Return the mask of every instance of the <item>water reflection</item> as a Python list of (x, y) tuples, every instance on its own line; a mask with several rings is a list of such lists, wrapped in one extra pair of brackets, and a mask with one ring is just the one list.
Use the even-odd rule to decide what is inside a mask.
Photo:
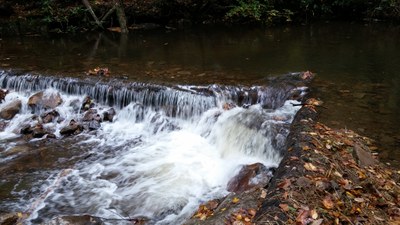
[(376, 139), (379, 143), (382, 150), (381, 156), (387, 161), (400, 167), (400, 124), (395, 114), (400, 111), (400, 59), (399, 55), (400, 45), (400, 27), (381, 24), (323, 23), (309, 26), (296, 26), (281, 28), (258, 29), (252, 28), (206, 28), (181, 31), (159, 30), (132, 33), (125, 37), (118, 34), (88, 34), (72, 36), (4, 38), (0, 41), (0, 63), (2, 68), (18, 68), (52, 74), (66, 74), (70, 76), (86, 76), (84, 72), (97, 66), (108, 67), (114, 76), (143, 81), (199, 84), (203, 83), (248, 84), (260, 83), (266, 75), (286, 73), (292, 71), (310, 70), (319, 73), (314, 88), (314, 93), (325, 101), (327, 109), (322, 109), (321, 120), (332, 126), (349, 128)]

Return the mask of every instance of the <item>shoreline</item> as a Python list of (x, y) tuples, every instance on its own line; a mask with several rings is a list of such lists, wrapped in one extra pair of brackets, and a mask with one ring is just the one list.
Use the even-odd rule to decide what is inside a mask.
[[(314, 225), (325, 224), (397, 224), (400, 219), (400, 171), (396, 171), (379, 161), (370, 149), (374, 149), (373, 143), (369, 138), (363, 137), (352, 131), (341, 129), (332, 129), (318, 122), (315, 106), (305, 106), (298, 112), (291, 126), (291, 132), (287, 140), (287, 152), (270, 182), (266, 187), (253, 189), (237, 195), (233, 193), (222, 200), (223, 208), (218, 206), (204, 218), (194, 218), (207, 204), (201, 206), (187, 224), (310, 224)], [(251, 204), (246, 203), (250, 198)]]

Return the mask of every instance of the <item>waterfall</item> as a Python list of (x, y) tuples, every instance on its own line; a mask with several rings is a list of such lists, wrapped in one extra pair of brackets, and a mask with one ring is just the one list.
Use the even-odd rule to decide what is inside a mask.
[[(16, 116), (9, 120), (0, 119), (6, 126), (0, 133), (0, 172), (8, 174), (4, 179), (14, 180), (12, 196), (16, 201), (0, 203), (0, 207), (12, 211), (30, 211), (27, 223), (39, 224), (63, 215), (91, 215), (112, 219), (124, 217), (147, 217), (150, 224), (179, 224), (189, 217), (200, 202), (227, 195), (226, 185), (242, 165), (260, 162), (269, 168), (279, 166), (290, 124), (300, 106), (292, 106), (305, 92), (305, 87), (292, 84), (273, 83), (268, 85), (251, 87), (218, 85), (214, 84), (204, 86), (151, 84), (116, 80), (104, 81), (91, 79), (62, 78), (24, 74), (17, 75), (9, 71), (0, 71), (0, 86), (11, 91), (0, 105), (0, 111), (17, 99), (21, 100), (22, 108)], [(41, 146), (45, 144), (46, 157), (54, 159), (54, 163), (42, 170), (27, 170), (16, 176), (11, 173), (13, 164), (17, 164), (28, 157), (24, 152), (15, 150), (19, 146)], [(27, 106), (28, 98), (40, 90), (46, 93), (60, 93), (62, 101), (55, 109), (58, 118), (44, 124), (44, 116), (49, 109), (32, 110)], [(45, 136), (26, 140), (20, 129), (27, 125), (31, 127), (40, 126), (57, 138), (49, 141)], [(83, 130), (78, 135), (66, 136), (60, 131), (70, 124), (72, 119), (81, 125)], [(91, 109), (103, 119), (97, 129), (87, 129), (94, 120), (84, 121)], [(96, 103), (87, 111), (80, 108), (88, 95)], [(106, 121), (104, 113), (112, 108), (116, 111), (115, 116), (111, 121)], [(22, 187), (28, 176), (33, 176), (36, 181)], [(39, 150), (33, 148), (28, 150), (32, 154)]]

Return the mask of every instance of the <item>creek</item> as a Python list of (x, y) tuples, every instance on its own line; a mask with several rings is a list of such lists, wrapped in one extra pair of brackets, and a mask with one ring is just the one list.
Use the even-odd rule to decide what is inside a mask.
[[(323, 100), (325, 108), (320, 108), (320, 120), (334, 127), (349, 128), (376, 140), (382, 160), (396, 167), (400, 166), (400, 137), (397, 113), (400, 109), (400, 91), (399, 27), (384, 24), (321, 23), (313, 25), (263, 29), (255, 28), (207, 28), (178, 31), (165, 29), (132, 33), (126, 37), (115, 34), (82, 34), (70, 36), (39, 36), (31, 35), (15, 38), (1, 37), (0, 63), (2, 70), (2, 87), (12, 89), (5, 102), (18, 98), (23, 102), (22, 112), (15, 117), (0, 135), (1, 160), (0, 207), (3, 212), (32, 210), (31, 222), (38, 223), (59, 215), (88, 214), (111, 218), (142, 216), (150, 218), (153, 223), (175, 223), (186, 219), (199, 203), (226, 194), (226, 184), (243, 164), (261, 162), (270, 168), (277, 166), (281, 155), (280, 150), (289, 125), (298, 107), (293, 107), (286, 95), (291, 89), (284, 85), (278, 85), (278, 90), (268, 92), (269, 77), (296, 71), (310, 70), (318, 74), (311, 86), (311, 94)], [(27, 140), (17, 133), (22, 124), (33, 123), (31, 110), (26, 105), (29, 96), (42, 89), (47, 93), (60, 92), (63, 102), (57, 109), (64, 121), (46, 125), (56, 136), (57, 140), (41, 139)], [(84, 101), (85, 95), (90, 95), (96, 103), (96, 110), (101, 113), (113, 107), (116, 111), (115, 121), (102, 123), (100, 129), (64, 139), (59, 131), (72, 119), (82, 119), (83, 113), (75, 110), (72, 103)], [(111, 72), (109, 78), (88, 76), (85, 72), (99, 66), (108, 68)], [(222, 107), (226, 101), (247, 106), (225, 111)], [(237, 97), (252, 91), (256, 93), (256, 100)], [(265, 96), (262, 102), (258, 96)]]

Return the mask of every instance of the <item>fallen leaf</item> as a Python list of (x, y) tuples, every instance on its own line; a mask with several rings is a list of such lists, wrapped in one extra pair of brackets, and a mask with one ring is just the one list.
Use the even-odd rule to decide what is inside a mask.
[(311, 163), (305, 163), (304, 166), (305, 169), (309, 171), (317, 171), (317, 167), (315, 166)]
[(309, 215), (309, 211), (307, 210), (300, 210), (298, 216), (296, 218), (296, 223), (299, 224), (304, 225), (308, 224), (308, 222), (307, 218)]
[(289, 207), (288, 204), (279, 204), (279, 207), (285, 212), (289, 211)]
[(253, 217), (256, 215), (257, 211), (256, 210), (251, 208), (251, 209), (248, 210), (248, 214), (252, 216)]
[(286, 177), (283, 181), (278, 184), (278, 188), (283, 189), (287, 190), (286, 189), (291, 185), (291, 183), (290, 179), (286, 179)]
[(310, 224), (313, 225), (321, 225), (323, 221), (323, 219), (319, 219), (314, 221)]
[(334, 207), (334, 203), (329, 195), (327, 195), (322, 201), (323, 204), (326, 209), (332, 209)]
[(261, 192), (260, 198), (261, 198), (265, 199), (267, 195), (267, 192), (263, 189)]
[(232, 199), (232, 203), (236, 204), (237, 203), (240, 201), (239, 198), (235, 197)]
[(318, 218), (318, 214), (316, 210), (314, 208), (312, 211), (311, 209), (310, 215), (311, 213), (311, 217), (315, 220)]

